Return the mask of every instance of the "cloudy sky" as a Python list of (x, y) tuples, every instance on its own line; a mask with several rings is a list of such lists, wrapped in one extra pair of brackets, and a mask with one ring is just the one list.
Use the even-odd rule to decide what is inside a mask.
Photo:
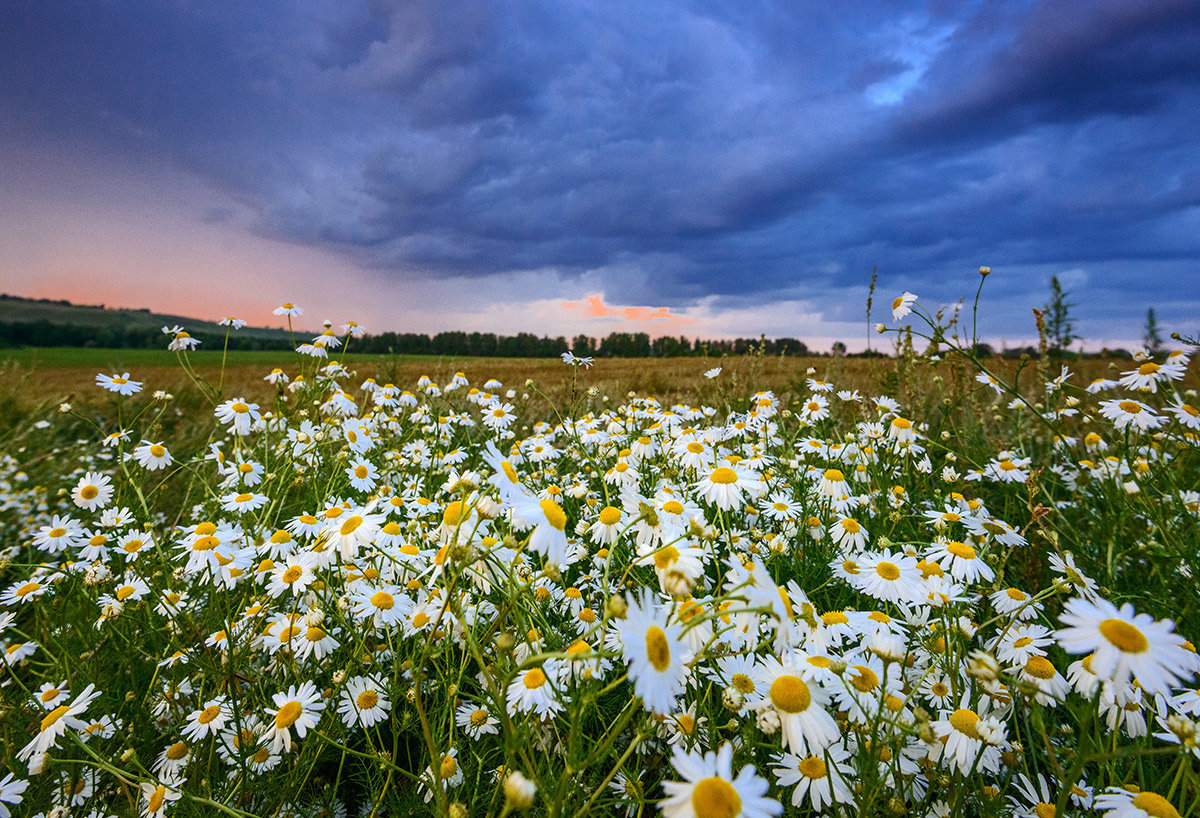
[(601, 334), (617, 329), (706, 335), (785, 335), (862, 345), (867, 281), (877, 266), (883, 304), (906, 288), (935, 303), (973, 295), (979, 265), (991, 265), (981, 322), (989, 338), (1015, 340), (1031, 335), (1030, 307), (1044, 304), (1051, 274), (1071, 288), (1082, 333), (1091, 343), (1139, 337), (1148, 306), (1167, 329), (1200, 329), (1200, 3), (1190, 0), (844, 2), (652, 0), (422, 0), (359, 2), (348, 0), (15, 0), (0, 7), (0, 285), (6, 292), (215, 317), (231, 313), (264, 324), (276, 303), (295, 300), (314, 321), (356, 319), (374, 330), (472, 329)]

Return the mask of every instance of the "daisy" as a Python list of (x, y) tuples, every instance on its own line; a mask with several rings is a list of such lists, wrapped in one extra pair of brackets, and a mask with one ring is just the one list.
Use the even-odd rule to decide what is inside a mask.
[(489, 714), (487, 710), (472, 703), (467, 702), (459, 706), (456, 712), (456, 723), (472, 740), (477, 740), (484, 735), (495, 734), (499, 732), (499, 720)]
[(829, 702), (828, 694), (817, 683), (806, 678), (810, 673), (809, 667), (799, 665), (789, 658), (786, 663), (774, 656), (768, 656), (755, 669), (752, 677), (755, 693), (747, 697), (747, 706), (757, 711), (772, 707), (779, 716), (784, 748), (794, 752), (819, 752), (836, 741), (840, 734), (836, 723), (825, 707)]
[(952, 541), (942, 544), (937, 548), (926, 553), (926, 559), (935, 563), (957, 580), (967, 583), (990, 582), (994, 577), (994, 570), (980, 558), (974, 548), (961, 542)]
[(44, 683), (34, 695), (34, 697), (38, 705), (47, 710), (53, 710), (63, 702), (70, 695), (65, 680), (56, 685), (51, 683)]
[(850, 752), (838, 743), (825, 749), (823, 753), (803, 757), (790, 753), (780, 756), (775, 766), (775, 775), (780, 786), (785, 787), (796, 785), (791, 798), (793, 806), (800, 808), (807, 794), (814, 812), (823, 813), (826, 807), (836, 803), (854, 805), (853, 794), (847, 782), (854, 779), (855, 773), (851, 765), (845, 763), (850, 756)]
[(989, 599), (996, 612), (1005, 616), (1012, 616), (1020, 620), (1037, 619), (1042, 605), (1032, 601), (1032, 597), (1025, 592), (1013, 587), (1010, 587), (990, 594)]
[(513, 503), (515, 516), (527, 527), (534, 526), (528, 540), (528, 546), (530, 550), (545, 557), (548, 562), (561, 566), (566, 564), (568, 559), (568, 541), (566, 532), (568, 519), (562, 508), (555, 500), (548, 498), (539, 500), (536, 496), (521, 491), (512, 493), (509, 499)]
[(286, 561), (276, 566), (272, 572), (266, 591), (272, 598), (276, 598), (286, 591), (290, 591), (294, 595), (298, 596), (316, 579), (315, 570), (317, 558), (309, 552), (302, 552), (288, 557)]
[(181, 798), (181, 792), (172, 788), (184, 783), (180, 781), (172, 781), (169, 785), (165, 784), (157, 785), (150, 783), (141, 783), (140, 787), (143, 795), (146, 800), (146, 804), (141, 814), (145, 818), (161, 818), (165, 813), (167, 806), (171, 803), (177, 801)]
[(627, 596), (628, 607), (626, 616), (620, 623), (619, 636), (636, 694), (641, 698), (646, 709), (664, 717), (675, 711), (675, 701), (682, 692), (689, 671), (685, 664), (691, 657), (691, 652), (681, 640), (682, 625), (668, 622), (668, 611), (658, 604), (649, 590), (643, 589), (639, 597)]
[(818, 494), (822, 496), (833, 497), (837, 498), (849, 493), (849, 488), (844, 475), (842, 471), (838, 469), (828, 469), (823, 474), (818, 485)]
[(369, 461), (361, 459), (348, 466), (345, 472), (349, 478), (351, 486), (358, 491), (371, 491), (375, 488), (378, 475), (378, 471), (375, 465)]
[(859, 561), (859, 572), (850, 576), (849, 584), (877, 599), (895, 603), (912, 601), (919, 593), (922, 574), (915, 558), (902, 553), (881, 552), (864, 555)]
[(218, 421), (229, 426), (231, 432), (239, 436), (249, 435), (253, 424), (261, 419), (261, 415), (258, 410), (258, 404), (245, 402), (242, 398), (235, 398), (224, 402), (217, 406), (214, 413)]
[(518, 672), (506, 690), (506, 699), (510, 713), (525, 713), (536, 712), (539, 717), (550, 716), (562, 709), (562, 705), (554, 691), (558, 681), (559, 666), (555, 659), (545, 661), (543, 665)]
[(1163, 423), (1164, 418), (1156, 413), (1150, 407), (1143, 403), (1131, 400), (1111, 400), (1102, 402), (1099, 407), (1101, 415), (1112, 421), (1117, 429), (1123, 429), (1132, 426), (1141, 431), (1156, 428)]
[(145, 441), (133, 450), (133, 458), (144, 468), (148, 471), (155, 471), (168, 467), (173, 461), (173, 457), (161, 443)]
[(744, 496), (748, 493), (756, 497), (766, 492), (766, 484), (749, 472), (726, 466), (719, 466), (695, 485), (701, 497), (709, 504), (726, 511), (740, 507), (744, 501)]
[(232, 513), (244, 513), (256, 510), (264, 506), (269, 500), (268, 495), (247, 492), (230, 494), (222, 498), (222, 509)]
[(10, 818), (10, 812), (4, 804), (15, 805), (20, 804), (23, 800), (23, 794), (29, 785), (29, 781), (16, 779), (13, 773), (9, 772), (0, 781), (0, 818)]
[(364, 727), (370, 727), (387, 718), (391, 707), (385, 688), (378, 680), (365, 676), (357, 676), (348, 680), (340, 698), (338, 710), (346, 726), (351, 727), (357, 723)]
[(344, 561), (352, 561), (357, 557), (361, 548), (369, 545), (378, 534), (385, 520), (385, 515), (368, 512), (369, 506), (345, 511), (340, 506), (330, 508), (326, 513), (326, 521), (322, 534), (329, 548), (336, 549)]
[(273, 311), (274, 315), (293, 317), (302, 315), (304, 311), (299, 307), (289, 302), (285, 302)]
[(847, 517), (839, 520), (830, 526), (830, 535), (834, 543), (840, 546), (847, 552), (856, 552), (866, 547), (868, 540), (867, 534), (863, 526), (855, 520)]
[(90, 683), (70, 704), (59, 705), (48, 713), (41, 721), (38, 735), (17, 754), (18, 760), (27, 761), (32, 757), (42, 757), (53, 747), (57, 746), (58, 739), (64, 735), (68, 729), (79, 730), (86, 727), (87, 723), (77, 718), (100, 694)]
[(105, 390), (124, 396), (132, 395), (142, 390), (142, 382), (133, 381), (129, 379), (129, 371), (119, 375), (109, 376), (99, 372), (95, 377), (96, 384)]
[(72, 491), (72, 498), (76, 506), (90, 511), (106, 506), (112, 498), (114, 491), (111, 480), (107, 475), (89, 471), (81, 478), (76, 486)]
[(965, 697), (960, 708), (946, 713), (943, 718), (932, 725), (939, 742), (933, 749), (933, 759), (948, 761), (964, 775), (975, 769), (984, 772), (994, 772), (999, 769), (1001, 758), (1000, 749), (992, 744), (1001, 742), (1005, 733), (1004, 726), (994, 719), (984, 719), (975, 711), (969, 708)]
[(1148, 615), (1136, 613), (1128, 602), (1118, 609), (1103, 597), (1092, 600), (1076, 597), (1067, 602), (1059, 621), (1068, 627), (1058, 630), (1055, 635), (1063, 649), (1072, 654), (1091, 654), (1091, 671), (1099, 677), (1124, 687), (1134, 676), (1147, 692), (1169, 696), (1172, 687), (1192, 677), (1193, 655), (1184, 648), (1185, 639), (1174, 632), (1174, 624), (1169, 620), (1156, 621)]
[(30, 602), (50, 590), (48, 584), (31, 579), (27, 582), (18, 581), (9, 586), (0, 597), (0, 604), (8, 606)]
[(1103, 818), (1179, 818), (1180, 813), (1167, 799), (1156, 793), (1146, 790), (1134, 792), (1118, 787), (1112, 787), (1094, 798), (1094, 810), (1103, 811)]
[(274, 718), (266, 732), (272, 743), (270, 752), (277, 753), (282, 749), (286, 752), (290, 752), (292, 745), (291, 728), (295, 727), (298, 738), (304, 738), (308, 729), (315, 728), (324, 705), (320, 693), (311, 681), (305, 681), (297, 688), (294, 684), (284, 693), (273, 694), (274, 709), (266, 708), (266, 714)]
[(783, 804), (766, 796), (770, 784), (758, 775), (753, 765), (745, 765), (735, 780), (732, 771), (733, 744), (724, 742), (717, 753), (688, 753), (676, 747), (671, 762), (684, 782), (664, 781), (662, 785), (666, 798), (658, 805), (665, 818), (769, 818), (783, 813)]
[(893, 300), (891, 307), (894, 322), (898, 322), (911, 313), (913, 303), (917, 300), (917, 296), (909, 292), (905, 291), (902, 295)]
[(187, 718), (187, 723), (182, 732), (185, 737), (192, 741), (199, 741), (207, 736), (220, 734), (232, 716), (232, 712), (226, 707), (224, 696), (206, 701), (204, 707), (189, 714)]

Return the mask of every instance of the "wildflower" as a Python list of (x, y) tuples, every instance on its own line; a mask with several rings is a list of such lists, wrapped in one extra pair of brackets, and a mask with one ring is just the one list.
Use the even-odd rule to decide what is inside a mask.
[(296, 729), (297, 738), (303, 738), (308, 730), (315, 727), (325, 706), (320, 694), (311, 681), (305, 681), (298, 687), (293, 685), (284, 693), (275, 693), (272, 698), (276, 708), (267, 708), (266, 713), (274, 718), (265, 735), (271, 739), (271, 753), (278, 753), (281, 748), (286, 752), (292, 749), (291, 727)]
[(530, 780), (519, 771), (510, 771), (505, 776), (503, 782), (503, 788), (505, 795), (507, 808), (522, 810), (532, 806), (537, 790), (536, 784)]
[(299, 307), (291, 303), (285, 302), (273, 311), (273, 315), (287, 316), (291, 317), (295, 316), (299, 316), (303, 314), (303, 310)]
[(562, 704), (553, 690), (558, 684), (559, 664), (551, 658), (540, 666), (518, 672), (507, 688), (506, 699), (510, 711), (514, 713), (536, 712), (538, 716), (544, 717), (562, 710)]
[(16, 779), (13, 773), (9, 771), (0, 782), (0, 818), (10, 818), (10, 812), (5, 805), (17, 805), (23, 801), (23, 793), (27, 789), (29, 782), (25, 780)]
[(346, 726), (351, 727), (357, 723), (364, 727), (370, 727), (386, 718), (390, 711), (391, 705), (384, 687), (379, 681), (367, 676), (357, 676), (348, 680), (340, 698), (338, 710)]
[(1094, 797), (1094, 810), (1103, 812), (1102, 818), (1179, 818), (1180, 813), (1165, 797), (1148, 790), (1132, 791), (1119, 787), (1111, 787), (1101, 794)]
[(688, 753), (676, 747), (671, 762), (684, 781), (664, 781), (662, 785), (666, 797), (660, 804), (660, 809), (666, 818), (767, 818), (783, 813), (783, 805), (766, 796), (770, 784), (759, 776), (752, 765), (744, 766), (735, 780), (732, 770), (733, 745), (725, 741), (716, 753)]
[(183, 782), (172, 780), (170, 784), (155, 785), (151, 783), (141, 783), (140, 787), (143, 796), (147, 801), (142, 813), (143, 818), (161, 818), (165, 813), (167, 806), (181, 798), (181, 792), (176, 789)]
[(698, 482), (697, 487), (701, 497), (708, 503), (720, 509), (728, 511), (741, 506), (747, 493), (756, 497), (766, 491), (766, 484), (749, 472), (743, 469), (719, 466)]
[(593, 358), (589, 357), (576, 357), (573, 353), (568, 351), (561, 354), (562, 361), (568, 365), (577, 366), (582, 366), (589, 369), (593, 363)]
[(169, 451), (160, 443), (145, 441), (133, 450), (133, 455), (135, 460), (148, 471), (154, 471), (165, 468), (173, 462), (173, 458)]
[(1163, 417), (1157, 414), (1147, 405), (1137, 401), (1129, 400), (1111, 400), (1100, 403), (1100, 414), (1112, 421), (1117, 429), (1124, 429), (1131, 426), (1141, 431), (1156, 428), (1163, 423)]
[(214, 413), (218, 421), (228, 425), (233, 433), (240, 436), (250, 435), (252, 425), (261, 419), (261, 415), (258, 411), (258, 404), (245, 402), (242, 398), (235, 398), (224, 402), (217, 406)]
[(69, 704), (57, 706), (42, 719), (38, 734), (17, 755), (18, 759), (26, 761), (33, 757), (42, 757), (53, 747), (57, 746), (58, 739), (64, 735), (67, 730), (82, 730), (87, 724), (77, 717), (101, 694), (90, 684)]
[(1004, 734), (1004, 728), (995, 719), (985, 719), (963, 701), (960, 707), (952, 712), (947, 712), (943, 718), (932, 725), (940, 742), (934, 749), (936, 758), (948, 761), (964, 775), (975, 769), (985, 772), (995, 772), (1000, 766), (1000, 752), (997, 746)]
[(668, 623), (667, 611), (656, 602), (648, 590), (643, 589), (639, 597), (627, 597), (627, 614), (620, 624), (619, 634), (635, 693), (641, 698), (646, 709), (664, 716), (671, 714), (688, 675), (686, 664), (692, 654), (680, 640), (682, 629), (681, 625)]
[(707, 379), (712, 380), (719, 376), (722, 370), (722, 367), (716, 367), (708, 370), (703, 373), (703, 376)]
[(188, 715), (187, 720), (188, 724), (183, 729), (183, 735), (191, 741), (199, 741), (207, 736), (220, 734), (232, 716), (232, 712), (228, 709), (224, 697), (219, 697), (207, 701), (202, 709), (194, 711)]
[(485, 735), (498, 733), (499, 720), (490, 714), (487, 710), (472, 703), (464, 703), (457, 708), (456, 715), (456, 723), (464, 732), (467, 736), (474, 740), (478, 739)]
[(894, 322), (898, 322), (911, 313), (913, 303), (917, 300), (917, 296), (909, 292), (905, 291), (902, 295), (893, 300), (891, 307)]
[(96, 384), (105, 390), (124, 396), (132, 395), (142, 390), (142, 382), (129, 380), (129, 373), (125, 372), (121, 375), (114, 375), (110, 376), (100, 373), (95, 376)]
[(747, 697), (747, 706), (756, 711), (772, 708), (778, 715), (783, 735), (783, 746), (793, 752), (819, 753), (834, 742), (840, 735), (836, 723), (826, 708), (829, 702), (828, 694), (817, 684), (809, 679), (809, 671), (795, 664), (790, 658), (785, 662), (774, 656), (768, 656), (755, 669), (752, 677), (754, 685), (753, 694)]
[(114, 491), (111, 480), (107, 475), (89, 471), (80, 480), (72, 491), (72, 498), (76, 506), (89, 511), (104, 507), (111, 501)]
[(856, 777), (853, 768), (845, 762), (850, 758), (849, 750), (839, 745), (832, 745), (820, 753), (802, 757), (792, 753), (782, 754), (775, 765), (775, 776), (781, 787), (796, 785), (791, 798), (793, 806), (801, 808), (806, 795), (814, 811), (821, 814), (827, 806), (835, 804), (853, 805), (854, 797), (848, 782)]
[(1193, 655), (1184, 649), (1185, 640), (1175, 632), (1171, 620), (1156, 621), (1148, 615), (1136, 613), (1128, 602), (1118, 609), (1108, 601), (1098, 597), (1092, 600), (1076, 597), (1067, 602), (1059, 621), (1066, 627), (1054, 633), (1064, 651), (1074, 654), (1091, 654), (1090, 669), (1097, 676), (1122, 686), (1135, 677), (1143, 689), (1150, 693), (1169, 695), (1173, 686), (1192, 677)]
[(169, 351), (185, 351), (196, 348), (201, 342), (197, 339), (193, 338), (190, 334), (180, 328), (177, 328), (172, 339), (169, 343), (167, 347)]

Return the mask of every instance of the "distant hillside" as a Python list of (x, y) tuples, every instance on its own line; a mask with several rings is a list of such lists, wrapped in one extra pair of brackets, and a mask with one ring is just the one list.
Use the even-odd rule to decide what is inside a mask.
[[(101, 305), (80, 305), (64, 300), (32, 299), (0, 294), (0, 324), (44, 324), (96, 329), (119, 330), (150, 329), (160, 332), (162, 326), (181, 325), (193, 335), (224, 335), (226, 329), (217, 323), (184, 316), (154, 313), (147, 309), (111, 309)], [(291, 340), (288, 331), (279, 329), (247, 326), (235, 333), (240, 337), (284, 342)]]

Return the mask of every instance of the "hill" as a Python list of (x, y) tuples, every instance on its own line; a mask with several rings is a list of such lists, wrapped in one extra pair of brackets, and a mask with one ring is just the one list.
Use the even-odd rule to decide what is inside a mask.
[[(37, 324), (111, 330), (152, 329), (157, 332), (164, 326), (183, 325), (191, 334), (224, 335), (225, 328), (214, 322), (184, 316), (156, 313), (146, 309), (114, 309), (99, 305), (74, 304), (66, 300), (30, 299), (0, 293), (0, 324)], [(239, 337), (281, 342), (290, 340), (289, 332), (281, 329), (247, 326), (237, 332)]]

